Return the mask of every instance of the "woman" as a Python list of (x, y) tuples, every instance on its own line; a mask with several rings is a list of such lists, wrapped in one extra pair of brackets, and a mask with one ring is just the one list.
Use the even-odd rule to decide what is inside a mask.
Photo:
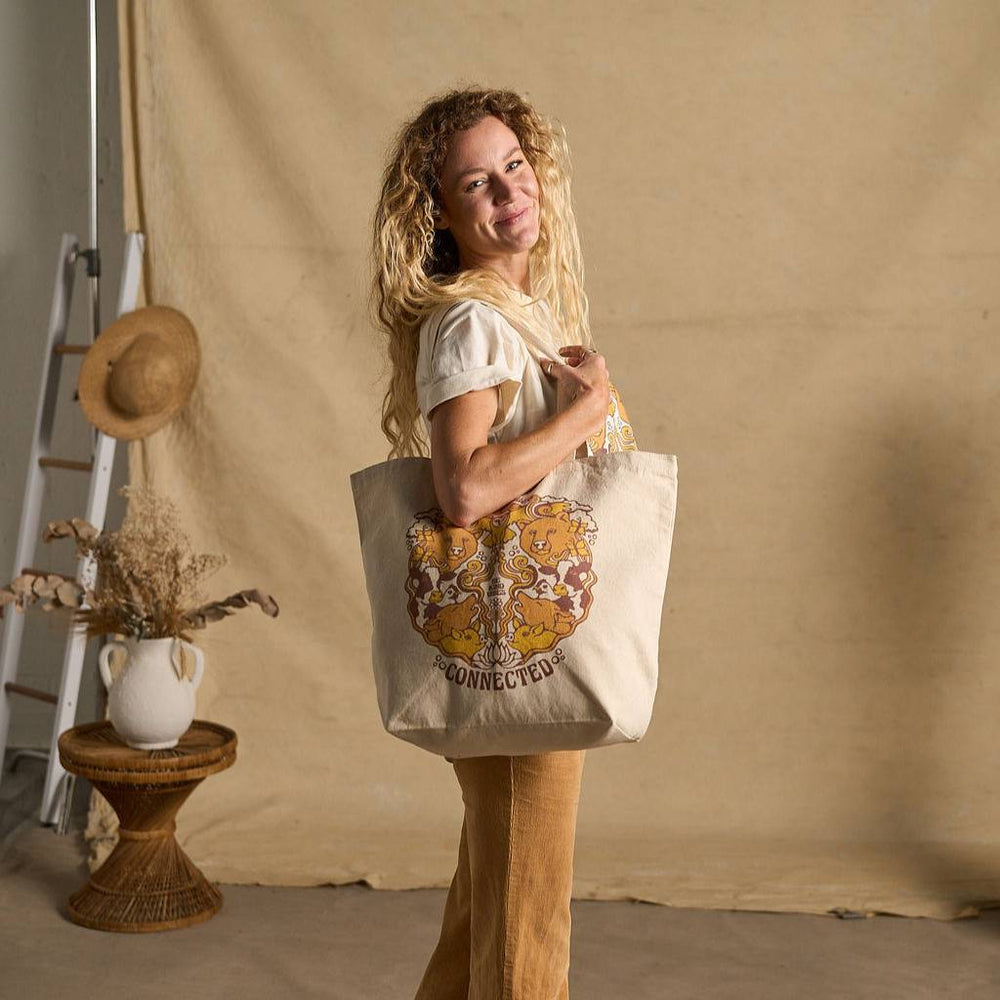
[[(592, 348), (578, 239), (570, 198), (568, 150), (563, 132), (512, 91), (467, 88), (431, 100), (400, 131), (388, 161), (374, 221), (374, 312), (387, 337), (393, 375), (383, 403), (382, 429), (392, 444), (389, 458), (423, 453), (420, 415), (428, 431), (435, 492), (446, 518), (465, 527), (528, 491), (587, 440), (603, 432), (611, 395), (604, 358)], [(447, 899), (440, 938), (419, 986), (416, 1000), (562, 1000), (567, 999), (573, 850), (584, 751), (450, 759), (461, 787), (465, 811), (456, 870)], [(569, 403), (557, 410), (560, 389)]]

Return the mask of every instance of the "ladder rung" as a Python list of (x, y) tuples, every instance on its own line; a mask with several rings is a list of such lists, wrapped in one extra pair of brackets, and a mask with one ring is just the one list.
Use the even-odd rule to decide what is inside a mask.
[(53, 353), (58, 355), (73, 354), (77, 354), (81, 355), (86, 354), (89, 349), (90, 345), (68, 344), (56, 344), (53, 348)]
[(12, 682), (5, 682), (5, 688), (7, 692), (23, 695), (53, 704), (58, 704), (58, 697), (49, 693)]
[(38, 461), (40, 466), (45, 467), (54, 467), (89, 472), (93, 470), (93, 461), (86, 462), (64, 459), (45, 457), (41, 457)]
[(71, 581), (75, 581), (75, 577), (71, 576), (55, 571), (31, 567), (24, 567), (21, 571), (21, 575), (30, 574), (38, 576), (57, 576), (64, 580)]

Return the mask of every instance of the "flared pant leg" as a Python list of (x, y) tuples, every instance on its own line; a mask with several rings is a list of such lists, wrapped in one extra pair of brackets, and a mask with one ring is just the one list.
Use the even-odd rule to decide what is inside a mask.
[(585, 750), (530, 755), (465, 758), (452, 762), (462, 790), (465, 812), (456, 871), (446, 901), (440, 937), (414, 1000), (568, 1000), (571, 919), (570, 911), (577, 812)]

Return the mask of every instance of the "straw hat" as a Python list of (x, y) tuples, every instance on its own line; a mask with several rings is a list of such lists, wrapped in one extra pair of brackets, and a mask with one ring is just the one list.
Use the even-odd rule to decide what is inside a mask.
[(169, 422), (186, 403), (192, 394), (200, 365), (200, 351), (196, 332), (190, 320), (178, 310), (165, 306), (148, 306), (123, 315), (100, 333), (88, 350), (80, 367), (78, 383), (78, 396), (84, 414), (93, 425), (113, 438), (130, 440), (145, 437)]

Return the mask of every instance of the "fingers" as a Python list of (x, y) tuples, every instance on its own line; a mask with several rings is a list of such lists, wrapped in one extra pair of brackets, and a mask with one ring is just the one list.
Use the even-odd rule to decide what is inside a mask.
[(564, 356), (569, 361), (579, 363), (590, 358), (601, 356), (598, 351), (581, 345), (570, 345), (558, 348), (560, 354)]
[[(541, 367), (546, 374), (552, 377), (568, 377), (573, 380), (582, 381), (573, 369), (587, 362), (594, 362), (598, 368), (606, 368), (603, 356), (598, 352), (583, 345), (570, 345), (558, 347), (558, 353), (565, 358), (565, 362), (561, 364), (553, 359), (544, 358), (540, 359)], [(569, 369), (571, 371), (555, 372), (557, 368)]]
[(578, 362), (574, 359), (561, 362), (547, 358), (541, 358), (540, 364), (545, 374), (555, 379), (568, 379), (572, 381), (580, 382), (580, 377), (575, 371), (575, 366)]
[(603, 360), (603, 358), (598, 352), (583, 345), (569, 345), (558, 348), (558, 352), (565, 358), (567, 364), (572, 367), (578, 366), (595, 358)]

